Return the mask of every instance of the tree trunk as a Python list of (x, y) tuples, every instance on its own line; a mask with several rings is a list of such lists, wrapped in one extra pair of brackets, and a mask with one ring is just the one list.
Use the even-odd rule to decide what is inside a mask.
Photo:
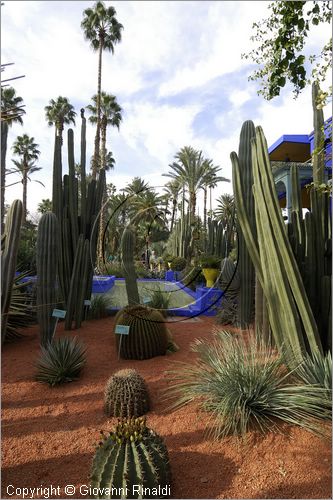
[(5, 200), (5, 186), (6, 164), (7, 138), (8, 138), (8, 124), (5, 120), (1, 124), (1, 232), (3, 235), (4, 227), (4, 222)]
[(96, 179), (97, 172), (99, 168), (100, 152), (100, 131), (101, 125), (100, 108), (101, 86), (102, 64), (102, 53), (103, 47), (102, 40), (100, 40), (99, 47), (98, 75), (97, 103), (97, 123), (95, 141), (95, 146), (93, 159), (92, 170), (92, 179)]
[(206, 253), (207, 247), (207, 188), (205, 185), (204, 190), (204, 219), (203, 223), (204, 229), (204, 249)]
[(176, 210), (177, 200), (175, 197), (173, 200), (173, 208), (171, 222), (170, 232), (172, 232), (174, 224)]
[(106, 119), (102, 118), (101, 123), (101, 139), (100, 158), (100, 162), (101, 168), (105, 168), (106, 166), (106, 132), (107, 126)]
[(25, 163), (24, 165), (24, 169), (22, 182), (23, 184), (23, 197), (22, 201), (23, 209), (22, 223), (24, 224), (26, 222), (27, 214), (27, 171), (27, 167)]

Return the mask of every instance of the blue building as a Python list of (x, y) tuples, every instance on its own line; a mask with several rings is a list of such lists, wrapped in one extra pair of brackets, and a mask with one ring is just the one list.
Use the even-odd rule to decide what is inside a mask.
[[(290, 168), (291, 164), (297, 164), (299, 170), (303, 208), (310, 208), (309, 193), (304, 186), (312, 182), (312, 155), (314, 148), (314, 133), (313, 131), (308, 135), (283, 135), (268, 148), (275, 183), (281, 208), (287, 209), (288, 219), (291, 212), (291, 187)], [(325, 121), (325, 176), (326, 180), (331, 179), (332, 173), (332, 140), (331, 136), (332, 128), (332, 117)]]

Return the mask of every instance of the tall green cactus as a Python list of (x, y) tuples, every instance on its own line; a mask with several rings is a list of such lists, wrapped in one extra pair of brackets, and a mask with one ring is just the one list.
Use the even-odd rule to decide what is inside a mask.
[(2, 343), (5, 341), (8, 315), (11, 299), (14, 276), (15, 276), (17, 256), (20, 238), (20, 232), (23, 214), (23, 206), (21, 200), (15, 200), (10, 207), (6, 219), (2, 243), (1, 264), (1, 339)]
[(84, 300), (89, 299), (91, 295), (94, 267), (96, 260), (96, 251), (98, 231), (98, 216), (100, 211), (105, 184), (105, 173), (103, 169), (99, 172), (98, 180), (90, 180), (87, 190), (85, 169), (86, 163), (86, 121), (83, 108), (81, 114), (81, 196), (79, 200), (78, 180), (75, 175), (74, 142), (73, 130), (69, 129), (68, 134), (68, 159), (69, 173), (62, 177), (61, 141), (56, 137), (54, 156), (53, 187), (53, 203), (52, 210), (57, 217), (60, 230), (60, 240), (58, 260), (58, 272), (60, 288), (62, 296), (63, 306), (67, 311), (65, 325), (66, 329), (76, 328), (80, 327), (83, 318)]
[(51, 211), (43, 214), (38, 225), (37, 244), (37, 316), (40, 329), (40, 333), (41, 345), (45, 347), (52, 341), (55, 322), (55, 318), (52, 317), (52, 312), (57, 303), (57, 285), (56, 281), (57, 273), (57, 261), (59, 249), (59, 230), (57, 217)]
[[(241, 190), (240, 197), (247, 214), (247, 218), (254, 238), (256, 237), (256, 226), (254, 206), (254, 199), (252, 190), (253, 180), (251, 145), (251, 141), (255, 136), (255, 128), (252, 121), (245, 121), (242, 127), (240, 135), (239, 149), (237, 166), (240, 183), (239, 189)], [(242, 230), (242, 227), (238, 227), (238, 246), (239, 256), (238, 267), (241, 283), (239, 292), (238, 307), (238, 321), (242, 329), (245, 328), (253, 321), (254, 312), (255, 276), (254, 268), (246, 243), (245, 237)]]
[(313, 163), (313, 181), (315, 185), (319, 185), (325, 181), (325, 157), (324, 144), (325, 140), (324, 123), (324, 118), (323, 109), (317, 109), (318, 97), (320, 90), (318, 83), (314, 82), (312, 85), (312, 100), (313, 114), (314, 136), (314, 152), (312, 161)]
[(127, 294), (128, 301), (128, 305), (136, 305), (140, 304), (136, 273), (134, 263), (135, 237), (134, 229), (128, 226), (124, 229), (121, 241), (121, 247), (122, 269), (124, 274)]
[(171, 474), (167, 449), (161, 437), (147, 427), (144, 418), (122, 419), (117, 425), (115, 430), (107, 435), (102, 431), (101, 440), (95, 454), (92, 465), (91, 486), (94, 492), (94, 498), (170, 498), (170, 490)]
[(266, 298), (270, 323), (275, 341), (278, 347), (293, 353), (296, 364), (301, 361), (307, 344), (312, 352), (322, 352), (322, 347), (317, 327), (297, 264), (288, 239), (277, 196), (268, 154), (266, 141), (261, 127), (256, 127), (256, 139), (252, 141), (252, 154), (256, 224), (257, 228), (258, 243), (250, 223), (246, 208), (242, 202), (243, 191), (241, 183), (239, 163), (236, 153), (231, 154), (233, 169), (234, 194), (236, 199), (238, 219), (249, 251)]

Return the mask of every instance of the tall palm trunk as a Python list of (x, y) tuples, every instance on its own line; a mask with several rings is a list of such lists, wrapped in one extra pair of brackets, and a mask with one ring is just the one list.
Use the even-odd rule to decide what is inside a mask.
[(204, 220), (203, 224), (204, 228), (204, 249), (206, 252), (207, 248), (207, 188), (205, 185), (204, 190)]
[(170, 232), (172, 232), (174, 224), (175, 217), (177, 204), (177, 198), (173, 198), (173, 208), (171, 222)]
[(210, 212), (212, 212), (212, 186), (210, 186)]
[(102, 56), (103, 44), (100, 38), (99, 46), (99, 50), (98, 73), (98, 79), (97, 102), (97, 121), (95, 141), (95, 145), (93, 161), (92, 170), (92, 179), (96, 179), (97, 172), (99, 167), (100, 153), (100, 139), (101, 119), (100, 115), (101, 103), (101, 86), (102, 64)]
[(22, 202), (23, 208), (22, 221), (23, 225), (26, 221), (27, 215), (27, 186), (28, 176), (27, 174), (28, 170), (28, 166), (26, 162), (25, 161), (23, 169), (24, 168), (22, 181), (23, 187), (23, 195)]
[(193, 190), (190, 194), (190, 206), (191, 214), (191, 222), (194, 222), (195, 218), (196, 202), (196, 194)]
[(7, 144), (8, 132), (8, 124), (5, 120), (1, 124), (1, 233), (3, 233), (4, 227), (4, 221), (5, 199), (5, 179), (6, 167), (5, 163), (6, 159)]
[[(103, 259), (104, 255), (103, 238), (105, 222), (105, 207), (107, 199), (107, 191), (105, 186), (100, 214), (99, 226), (98, 249), (98, 262), (100, 267), (104, 264)], [(100, 158), (101, 168), (105, 168), (106, 148), (106, 126), (107, 128), (106, 122), (102, 118), (101, 129), (101, 145)]]

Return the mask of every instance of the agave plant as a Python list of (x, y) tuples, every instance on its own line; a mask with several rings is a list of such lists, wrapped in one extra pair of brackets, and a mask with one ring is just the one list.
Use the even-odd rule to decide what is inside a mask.
[(21, 273), (15, 276), (13, 282), (13, 286), (9, 311), (8, 314), (8, 320), (6, 328), (6, 342), (14, 341), (22, 337), (21, 329), (25, 328), (32, 324), (34, 319), (33, 309), (34, 303), (33, 293), (27, 292), (27, 287), (32, 285), (32, 281), (22, 282), (22, 278), (26, 277), (29, 273)]
[(330, 352), (325, 355), (315, 352), (310, 355), (306, 353), (303, 363), (295, 370), (295, 374), (304, 382), (310, 385), (320, 387), (326, 389), (329, 400), (332, 401), (332, 356)]
[(86, 348), (77, 340), (77, 336), (73, 338), (66, 337), (53, 340), (47, 347), (41, 347), (41, 355), (37, 363), (37, 370), (36, 381), (48, 383), (50, 386), (75, 380), (79, 377), (81, 371), (86, 361)]
[(253, 336), (246, 340), (227, 331), (216, 331), (215, 341), (211, 344), (197, 339), (191, 349), (198, 354), (198, 360), (194, 363), (178, 363), (179, 368), (170, 372), (171, 383), (167, 390), (167, 397), (174, 398), (170, 408), (179, 408), (193, 401), (197, 402), (203, 410), (212, 414), (214, 422), (213, 433), (215, 439), (231, 434), (244, 437), (249, 429), (254, 428), (262, 432), (277, 430), (279, 422), (283, 421), (293, 425), (298, 425), (318, 434), (325, 433), (318, 421), (330, 416), (331, 412), (325, 396), (326, 390), (314, 386), (295, 383), (289, 371), (284, 367), (282, 358), (261, 340)]

